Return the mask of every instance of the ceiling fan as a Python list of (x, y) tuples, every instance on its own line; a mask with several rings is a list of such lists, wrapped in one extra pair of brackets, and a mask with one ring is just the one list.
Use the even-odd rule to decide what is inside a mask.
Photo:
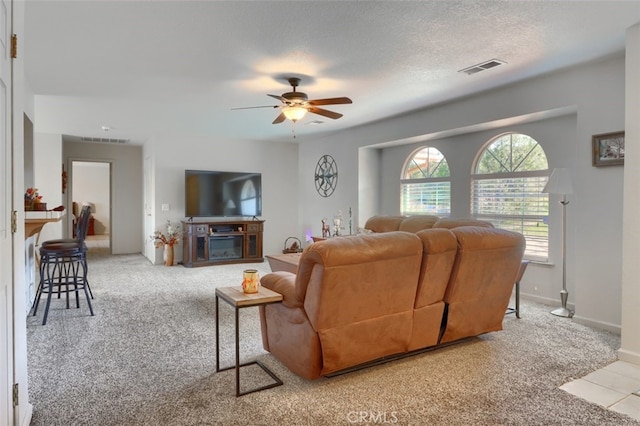
[(333, 119), (338, 119), (344, 115), (321, 108), (317, 106), (344, 104), (351, 104), (352, 100), (347, 97), (327, 98), (323, 99), (309, 100), (306, 93), (295, 91), (300, 83), (300, 78), (291, 77), (287, 79), (293, 90), (279, 95), (266, 94), (281, 101), (281, 105), (232, 108), (234, 110), (240, 109), (263, 108), (281, 108), (282, 110), (272, 124), (278, 124), (288, 119), (295, 122), (301, 119), (309, 112), (327, 117)]

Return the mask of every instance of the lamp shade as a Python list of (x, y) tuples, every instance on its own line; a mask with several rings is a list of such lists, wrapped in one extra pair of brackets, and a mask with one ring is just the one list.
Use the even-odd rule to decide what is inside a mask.
[(552, 172), (547, 183), (543, 189), (541, 193), (556, 194), (565, 195), (574, 193), (573, 192), (571, 175), (569, 169), (565, 168), (555, 168)]
[(294, 122), (295, 122), (301, 119), (306, 115), (307, 109), (303, 107), (297, 106), (288, 106), (283, 109), (283, 112), (286, 118)]

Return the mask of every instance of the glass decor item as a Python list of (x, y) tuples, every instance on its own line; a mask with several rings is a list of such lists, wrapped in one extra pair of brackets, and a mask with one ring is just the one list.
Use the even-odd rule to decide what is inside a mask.
[(242, 284), (243, 292), (249, 294), (258, 292), (259, 280), (259, 275), (257, 269), (247, 269), (243, 271), (243, 280)]

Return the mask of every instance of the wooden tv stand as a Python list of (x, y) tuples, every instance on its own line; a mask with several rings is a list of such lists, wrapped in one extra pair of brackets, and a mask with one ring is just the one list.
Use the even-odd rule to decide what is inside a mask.
[(182, 221), (183, 237), (183, 266), (188, 267), (195, 267), (221, 264), (263, 262), (263, 226), (264, 220), (230, 220), (226, 221), (214, 221), (200, 222)]

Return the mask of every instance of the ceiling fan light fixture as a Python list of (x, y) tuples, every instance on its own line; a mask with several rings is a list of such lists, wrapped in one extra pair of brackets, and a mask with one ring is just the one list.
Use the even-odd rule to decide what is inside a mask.
[(303, 118), (307, 114), (307, 109), (303, 107), (299, 106), (286, 106), (282, 111), (286, 118), (294, 122), (295, 122)]

